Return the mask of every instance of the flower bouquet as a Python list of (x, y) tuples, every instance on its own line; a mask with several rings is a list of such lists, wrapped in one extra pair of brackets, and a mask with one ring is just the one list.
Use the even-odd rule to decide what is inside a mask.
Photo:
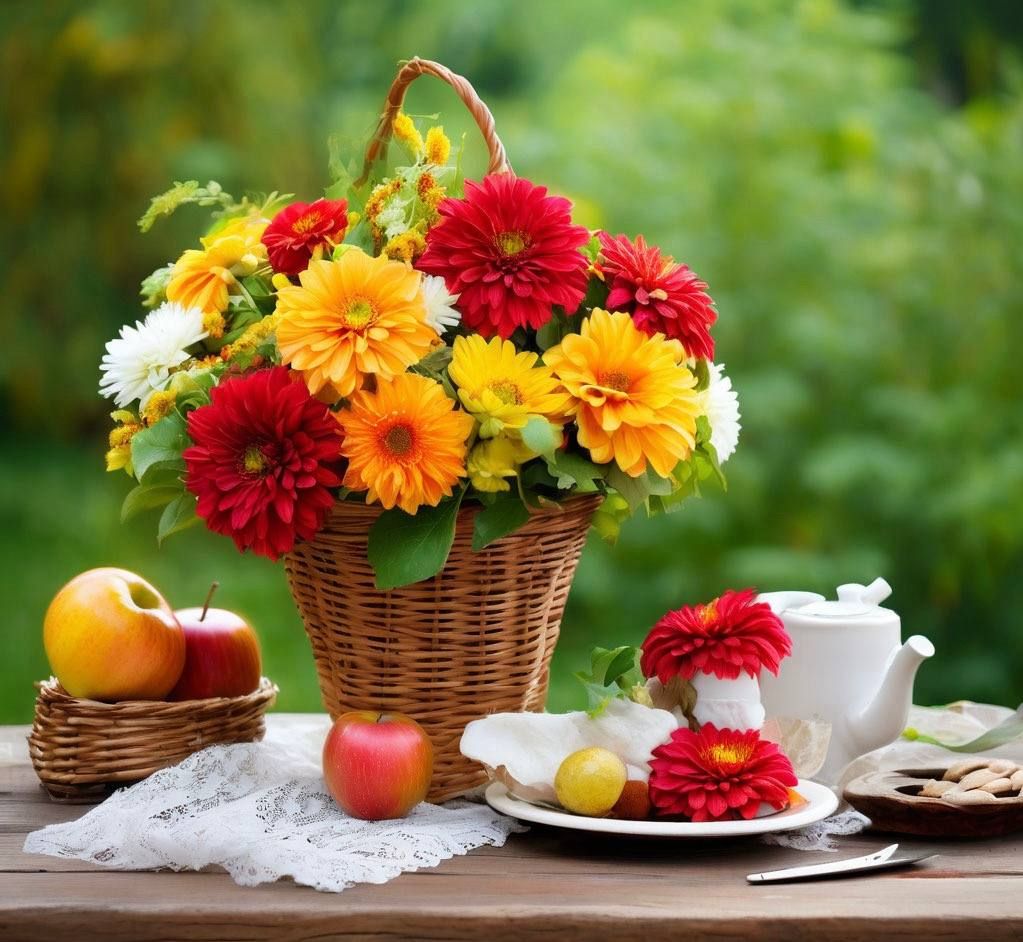
[[(234, 199), (217, 184), (179, 183), (155, 200), (139, 224), (143, 230), (186, 203), (212, 208), (212, 223), (196, 245), (146, 279), (141, 290), (148, 315), (107, 345), (100, 389), (116, 406), (106, 466), (134, 477), (122, 516), (161, 506), (159, 540), (200, 520), (244, 550), (286, 562), (292, 588), (312, 641), (328, 710), (385, 706), (418, 716), (436, 738), (440, 787), (445, 753), (458, 765), (457, 739), (468, 718), (498, 709), (541, 708), (548, 666), (571, 579), (589, 523), (610, 540), (631, 513), (673, 511), (707, 479), (722, 479), (719, 465), (735, 448), (739, 428), (736, 398), (714, 357), (714, 305), (702, 280), (643, 239), (590, 231), (572, 221), (570, 201), (512, 173), (489, 112), (466, 81), (437, 64), (415, 59), (400, 68), (358, 179), (343, 173), (322, 198), (306, 204), (280, 195)], [(466, 181), (441, 125), (422, 131), (401, 108), (408, 84), (423, 73), (451, 83), (476, 119), (490, 152), (490, 172), (480, 181)], [(385, 158), (392, 135), (405, 158), (392, 165)], [(453, 773), (450, 791), (468, 783), (464, 769)]]

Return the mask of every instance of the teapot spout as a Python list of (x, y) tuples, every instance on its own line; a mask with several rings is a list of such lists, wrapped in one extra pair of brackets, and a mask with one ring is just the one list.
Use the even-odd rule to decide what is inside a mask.
[(923, 635), (914, 635), (895, 653), (882, 682), (870, 703), (849, 723), (850, 731), (864, 753), (892, 742), (900, 736), (906, 724), (912, 702), (913, 684), (916, 673), (921, 663), (935, 653), (934, 645)]

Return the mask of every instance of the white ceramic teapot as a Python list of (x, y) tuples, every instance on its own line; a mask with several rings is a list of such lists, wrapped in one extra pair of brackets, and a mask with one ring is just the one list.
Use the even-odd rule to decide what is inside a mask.
[(849, 584), (837, 587), (838, 601), (830, 601), (813, 592), (776, 592), (759, 595), (781, 617), (792, 640), (792, 656), (783, 661), (777, 678), (765, 672), (760, 679), (763, 703), (768, 717), (787, 717), (828, 722), (832, 729), (827, 759), (817, 778), (828, 784), (836, 784), (844, 767), (857, 757), (894, 741), (905, 727), (911, 705), (914, 677), (921, 662), (935, 653), (930, 640), (918, 634), (902, 644), (900, 618), (894, 611), (879, 606), (893, 590), (881, 577), (868, 586)]

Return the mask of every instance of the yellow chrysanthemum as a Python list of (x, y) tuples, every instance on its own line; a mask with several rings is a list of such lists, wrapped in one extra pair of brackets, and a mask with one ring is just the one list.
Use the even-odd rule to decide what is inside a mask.
[(423, 138), (410, 117), (402, 111), (393, 119), (392, 126), (394, 137), (406, 146), (413, 155), (417, 157), (422, 154), (424, 147)]
[(425, 156), (428, 163), (441, 167), (446, 165), (450, 155), (451, 145), (449, 138), (445, 134), (442, 126), (434, 126), (428, 130), (425, 143)]
[(367, 219), (374, 222), (388, 200), (402, 189), (402, 180), (397, 178), (377, 185), (372, 191), (364, 207), (364, 212)]
[(168, 415), (175, 409), (177, 394), (173, 389), (155, 391), (148, 397), (141, 411), (142, 422), (147, 426), (151, 426)]
[(202, 323), (203, 329), (211, 339), (219, 339), (223, 337), (226, 326), (226, 322), (224, 316), (218, 311), (210, 311), (203, 315)]
[(384, 248), (383, 254), (391, 259), (410, 263), (414, 261), (426, 251), (426, 242), (422, 233), (415, 229), (411, 229), (390, 239)]
[(237, 283), (237, 279), (251, 274), (268, 259), (261, 238), (268, 220), (253, 216), (233, 220), (220, 230), (200, 240), (203, 246), (203, 250), (187, 249), (175, 264), (166, 289), (167, 300), (178, 302), (187, 307), (197, 307), (205, 313), (222, 312), (227, 309), (230, 291)]
[(299, 276), (301, 284), (280, 289), (276, 311), (281, 315), (275, 331), (283, 362), (302, 372), (311, 393), (348, 397), (361, 386), (365, 376), (371, 374), (385, 380), (401, 373), (424, 356), (439, 337), (426, 321), (426, 307), (420, 284), (421, 275), (404, 264), (381, 257), (371, 257), (354, 247), (335, 260), (314, 260)]
[(452, 360), (448, 370), (449, 376), (458, 387), (459, 398), (464, 406), (480, 423), (480, 436), (490, 439), (505, 430), (518, 430), (524, 427), (532, 415), (541, 416), (558, 425), (564, 424), (571, 405), (550, 368), (537, 364), (538, 356), (531, 352), (517, 352), (513, 342), (494, 337), (489, 342), (477, 334), (455, 338)]
[(276, 311), (249, 326), (237, 341), (229, 346), (221, 347), (221, 355), (224, 359), (228, 359), (239, 354), (252, 351), (267, 339), (276, 328), (281, 318), (281, 314)]
[(690, 453), (695, 443), (696, 420), (701, 413), (694, 375), (682, 364), (685, 354), (682, 344), (659, 333), (649, 336), (640, 331), (627, 313), (596, 310), (583, 322), (580, 333), (567, 335), (561, 344), (547, 351), (543, 358), (574, 400), (579, 442), (588, 449), (594, 462), (605, 463), (614, 460), (625, 473), (638, 478), (650, 464), (661, 477), (667, 477)]
[(445, 496), (450, 496), (459, 479), (465, 476), (466, 440), (473, 430), (473, 418), (458, 409), (437, 382), (417, 374), (405, 373), (386, 381), (378, 381), (375, 392), (363, 391), (354, 396), (348, 408), (335, 414), (345, 433), (340, 452), (349, 462), (344, 485), (357, 491), (367, 490), (367, 503), (379, 501), (387, 510), (396, 506), (413, 515), (421, 505), (436, 506)]
[(118, 410), (110, 415), (118, 423), (110, 432), (108, 438), (109, 449), (105, 455), (105, 465), (108, 472), (124, 469), (128, 474), (132, 474), (131, 455), (131, 442), (133, 437), (142, 427), (135, 414), (127, 410)]
[(507, 478), (516, 477), (520, 464), (536, 455), (519, 440), (504, 435), (479, 441), (471, 450), (467, 462), (467, 469), (470, 481), (477, 490), (483, 492), (498, 492), (511, 490)]

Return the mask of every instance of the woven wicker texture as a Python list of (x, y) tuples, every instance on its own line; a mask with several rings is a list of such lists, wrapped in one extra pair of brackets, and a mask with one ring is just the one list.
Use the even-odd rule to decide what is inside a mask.
[(85, 801), (101, 800), (111, 787), (141, 780), (159, 769), (177, 763), (201, 748), (215, 744), (249, 742), (261, 739), (265, 730), (264, 715), (276, 698), (277, 687), (264, 677), (254, 693), (238, 697), (175, 702), (161, 701), (127, 701), (107, 703), (71, 697), (53, 678), (39, 684), (33, 726), (28, 741), (31, 760), (42, 783), (54, 798)]
[(466, 722), (488, 713), (542, 709), (546, 698), (550, 664), (569, 590), (598, 498), (588, 495), (567, 500), (562, 511), (539, 512), (518, 531), (473, 554), (471, 545), (475, 508), (463, 507), (459, 512), (455, 540), (444, 570), (432, 579), (392, 591), (377, 591), (367, 555), (368, 530), (380, 511), (360, 503), (338, 501), (326, 525), (313, 541), (298, 546), (285, 561), (289, 582), (313, 648), (324, 705), (333, 717), (354, 709), (404, 712), (422, 723), (435, 746), (435, 768), (429, 801), (443, 801), (485, 782), (482, 768), (461, 756), (457, 747)]
[(459, 96), (476, 123), (487, 147), (489, 156), (488, 173), (512, 173), (503, 143), (497, 135), (493, 115), (468, 80), (439, 63), (415, 57), (402, 65), (391, 86), (375, 132), (367, 147), (362, 174), (354, 185), (361, 186), (369, 179), (374, 162), (384, 156), (392, 133), (393, 121), (401, 109), (409, 85), (421, 75), (431, 75), (450, 85)]

